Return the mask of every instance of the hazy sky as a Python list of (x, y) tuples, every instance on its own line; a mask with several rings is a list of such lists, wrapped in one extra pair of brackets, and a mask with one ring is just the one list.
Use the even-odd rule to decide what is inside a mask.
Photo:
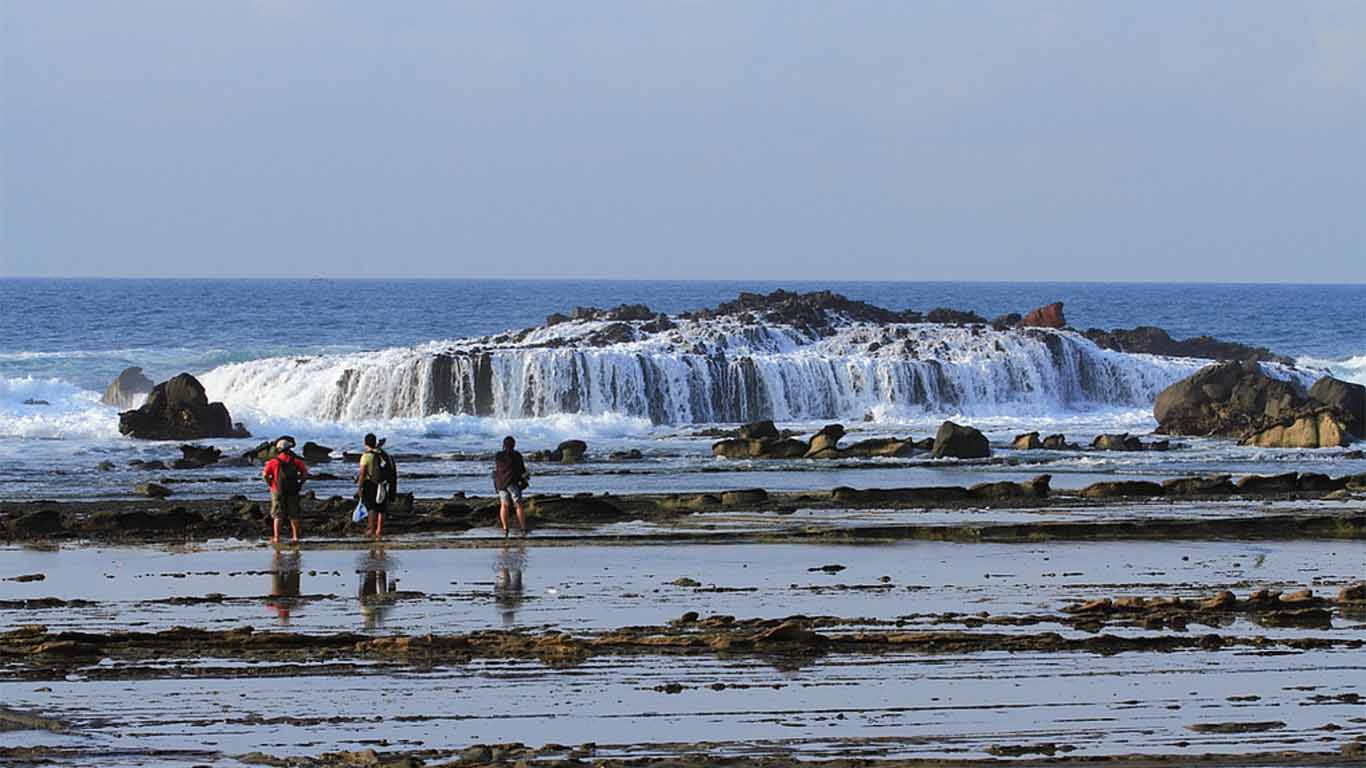
[(586, 277), (780, 279), (1366, 281), (1366, 2), (1023, 2), (824, 2), (738, 0), (657, 2), (188, 2), (0, 0), (0, 275)]

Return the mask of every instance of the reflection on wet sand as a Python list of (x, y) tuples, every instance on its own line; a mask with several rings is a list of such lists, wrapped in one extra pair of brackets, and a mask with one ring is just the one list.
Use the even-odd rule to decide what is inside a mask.
[(393, 594), (396, 590), (398, 584), (389, 581), (388, 573), (392, 565), (383, 547), (376, 547), (361, 556), (356, 569), (359, 579), (358, 597), (365, 629), (374, 629), (382, 626), (386, 615), (393, 604)]
[(498, 552), (495, 563), (494, 598), (504, 625), (513, 625), (516, 620), (516, 612), (523, 599), (523, 573), (526, 561), (526, 548), (524, 542), (519, 541), (515, 544), (505, 542)]
[(267, 606), (277, 614), (279, 621), (283, 626), (289, 624), (292, 612), (296, 610), (301, 603), (299, 599), (301, 592), (301, 555), (299, 551), (284, 551), (276, 550), (273, 555), (271, 566), (271, 599), (267, 601)]

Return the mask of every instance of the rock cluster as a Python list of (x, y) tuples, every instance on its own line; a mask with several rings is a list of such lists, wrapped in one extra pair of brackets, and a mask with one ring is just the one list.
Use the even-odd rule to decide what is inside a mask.
[(741, 426), (736, 437), (724, 439), (713, 444), (712, 451), (715, 456), (733, 459), (763, 458), (770, 459), (793, 459), (798, 458), (831, 459), (863, 457), (909, 457), (916, 448), (911, 439), (879, 438), (864, 440), (843, 448), (838, 445), (847, 432), (841, 424), (829, 424), (804, 441), (779, 431), (770, 419)]
[(1256, 362), (1227, 362), (1205, 368), (1162, 391), (1155, 400), (1154, 413), (1159, 425), (1156, 431), (1163, 434), (1233, 437), (1243, 443), (1265, 447), (1302, 448), (1339, 447), (1362, 435), (1366, 421), (1366, 387), (1326, 377), (1318, 381), (1307, 394), (1296, 384), (1267, 376)]
[(120, 413), (120, 433), (136, 438), (159, 440), (180, 440), (216, 437), (240, 438), (251, 436), (241, 424), (232, 422), (227, 409), (221, 402), (210, 403), (200, 382), (188, 373), (182, 373), (155, 386), (141, 407)]

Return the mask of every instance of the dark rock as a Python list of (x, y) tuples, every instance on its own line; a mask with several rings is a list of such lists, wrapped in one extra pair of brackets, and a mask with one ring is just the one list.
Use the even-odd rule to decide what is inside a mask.
[(1267, 377), (1257, 363), (1226, 362), (1207, 367), (1163, 390), (1156, 399), (1153, 412), (1159, 424), (1156, 431), (1161, 434), (1172, 434), (1237, 437), (1271, 426), (1277, 419), (1294, 413), (1305, 399), (1295, 384)]
[(214, 437), (240, 438), (250, 436), (241, 425), (233, 423), (225, 406), (221, 403), (209, 403), (201, 384), (191, 375), (183, 373), (154, 387), (141, 408), (120, 413), (120, 432), (135, 438), (161, 440), (196, 439)]
[(768, 495), (766, 490), (756, 488), (721, 492), (720, 498), (721, 503), (726, 506), (735, 506), (760, 504), (767, 501)]
[(179, 446), (184, 460), (200, 467), (218, 462), (222, 455), (222, 451), (214, 447), (189, 444)]
[(739, 428), (738, 435), (740, 439), (760, 440), (764, 441), (781, 439), (782, 436), (772, 420), (763, 420), (745, 424)]
[(48, 400), (29, 398), (22, 401), (22, 405), (33, 406), (50, 406), (51, 404)]
[(136, 485), (135, 493), (151, 498), (155, 498), (159, 499), (168, 497), (172, 494), (171, 490), (162, 485), (152, 482), (147, 482)]
[(141, 367), (129, 367), (124, 370), (107, 388), (101, 400), (103, 404), (126, 409), (133, 408), (141, 405), (147, 394), (153, 390), (154, 382), (144, 375)]
[(527, 514), (551, 521), (582, 522), (609, 522), (625, 520), (631, 517), (617, 505), (601, 497), (584, 496), (568, 497), (545, 497), (537, 496), (530, 499), (526, 505)]
[(1289, 493), (1298, 489), (1298, 473), (1291, 472), (1270, 476), (1249, 475), (1241, 478), (1237, 481), (1237, 487), (1240, 492), (1256, 494), (1277, 493)]
[(301, 456), (306, 463), (311, 464), (324, 463), (332, 460), (331, 455), (334, 449), (308, 441), (302, 447)]
[(1347, 478), (1332, 478), (1325, 474), (1317, 473), (1300, 473), (1297, 479), (1297, 490), (1309, 492), (1329, 492), (1344, 489), (1347, 483)]
[(913, 443), (914, 447), (918, 450), (929, 451), (933, 451), (934, 445), (934, 437), (927, 437)]
[(1091, 449), (1106, 451), (1141, 451), (1144, 447), (1138, 437), (1124, 433), (1122, 434), (1102, 434), (1097, 436), (1091, 445)]
[(1167, 495), (1221, 495), (1234, 493), (1236, 489), (1228, 474), (1207, 477), (1190, 477), (1170, 479), (1163, 481), (1162, 485)]
[(1016, 436), (1012, 442), (1012, 448), (1016, 450), (1036, 450), (1043, 447), (1043, 443), (1040, 439), (1038, 432), (1031, 432)]
[(1066, 324), (1062, 302), (1055, 302), (1026, 313), (1018, 324), (1023, 327), (1065, 328)]
[(987, 324), (986, 319), (972, 311), (962, 311), (945, 308), (936, 308), (927, 313), (926, 321), (931, 323), (963, 325), (968, 324)]
[(841, 458), (854, 457), (889, 457), (904, 458), (912, 456), (915, 449), (913, 441), (909, 439), (901, 440), (894, 438), (873, 438), (857, 442), (837, 451), (837, 456)]
[(883, 489), (856, 489), (842, 486), (832, 489), (831, 494), (832, 500), (839, 503), (868, 504), (925, 504), (964, 500), (970, 497), (968, 489), (957, 486), (938, 486)]
[(118, 529), (127, 532), (156, 531), (181, 531), (202, 524), (203, 516), (196, 512), (191, 512), (179, 507), (163, 512), (131, 511), (117, 514), (115, 524)]
[(1144, 497), (1162, 496), (1165, 492), (1163, 487), (1155, 482), (1143, 481), (1111, 481), (1094, 483), (1081, 490), (1081, 496), (1088, 498)]
[(25, 514), (10, 522), (9, 527), (15, 535), (27, 537), (46, 535), (57, 533), (64, 529), (60, 512), (55, 509), (42, 509)]
[(545, 325), (549, 327), (570, 321), (570, 318), (560, 313), (553, 313), (546, 318)]
[(1293, 364), (1294, 360), (1272, 353), (1267, 348), (1254, 347), (1232, 342), (1226, 342), (1207, 336), (1202, 336), (1179, 341), (1173, 340), (1165, 330), (1150, 326), (1142, 326), (1129, 330), (1115, 329), (1108, 332), (1097, 329), (1090, 329), (1085, 332), (1086, 336), (1100, 347), (1124, 352), (1227, 361), (1261, 361)]
[(1318, 403), (1331, 407), (1339, 416), (1347, 430), (1358, 438), (1366, 438), (1366, 386), (1337, 379), (1330, 376), (1325, 376), (1316, 381), (1308, 391), (1309, 398)]
[(117, 466), (112, 462), (107, 460), (105, 461), (101, 461), (96, 467), (97, 470), (102, 472), (113, 471)]
[(638, 449), (631, 449), (623, 451), (614, 451), (609, 454), (609, 460), (614, 461), (630, 461), (641, 460), (643, 456), (642, 452)]
[(1047, 436), (1043, 440), (1042, 447), (1049, 450), (1079, 450), (1079, 446), (1074, 443), (1067, 443), (1064, 434), (1055, 434)]
[(991, 322), (991, 326), (998, 331), (1004, 331), (1014, 327), (1020, 324), (1022, 317), (1019, 313), (1010, 313), (994, 318)]
[(991, 453), (988, 440), (980, 431), (972, 427), (962, 426), (950, 421), (945, 421), (941, 425), (934, 440), (933, 458), (953, 457), (963, 459), (984, 458), (989, 457)]
[(1004, 482), (984, 483), (972, 486), (967, 492), (974, 498), (993, 499), (1029, 498), (1043, 498), (1049, 496), (1051, 475), (1042, 474), (1027, 482)]

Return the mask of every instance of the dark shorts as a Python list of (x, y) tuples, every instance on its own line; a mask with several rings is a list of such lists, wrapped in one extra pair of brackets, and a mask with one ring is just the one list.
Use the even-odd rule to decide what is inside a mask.
[(300, 496), (282, 496), (272, 493), (271, 507), (270, 512), (272, 518), (276, 520), (299, 520), (301, 516), (300, 509)]
[(371, 514), (378, 515), (382, 515), (387, 513), (388, 502), (382, 503), (376, 502), (375, 497), (377, 489), (376, 484), (367, 481), (363, 484), (361, 498), (366, 508)]

